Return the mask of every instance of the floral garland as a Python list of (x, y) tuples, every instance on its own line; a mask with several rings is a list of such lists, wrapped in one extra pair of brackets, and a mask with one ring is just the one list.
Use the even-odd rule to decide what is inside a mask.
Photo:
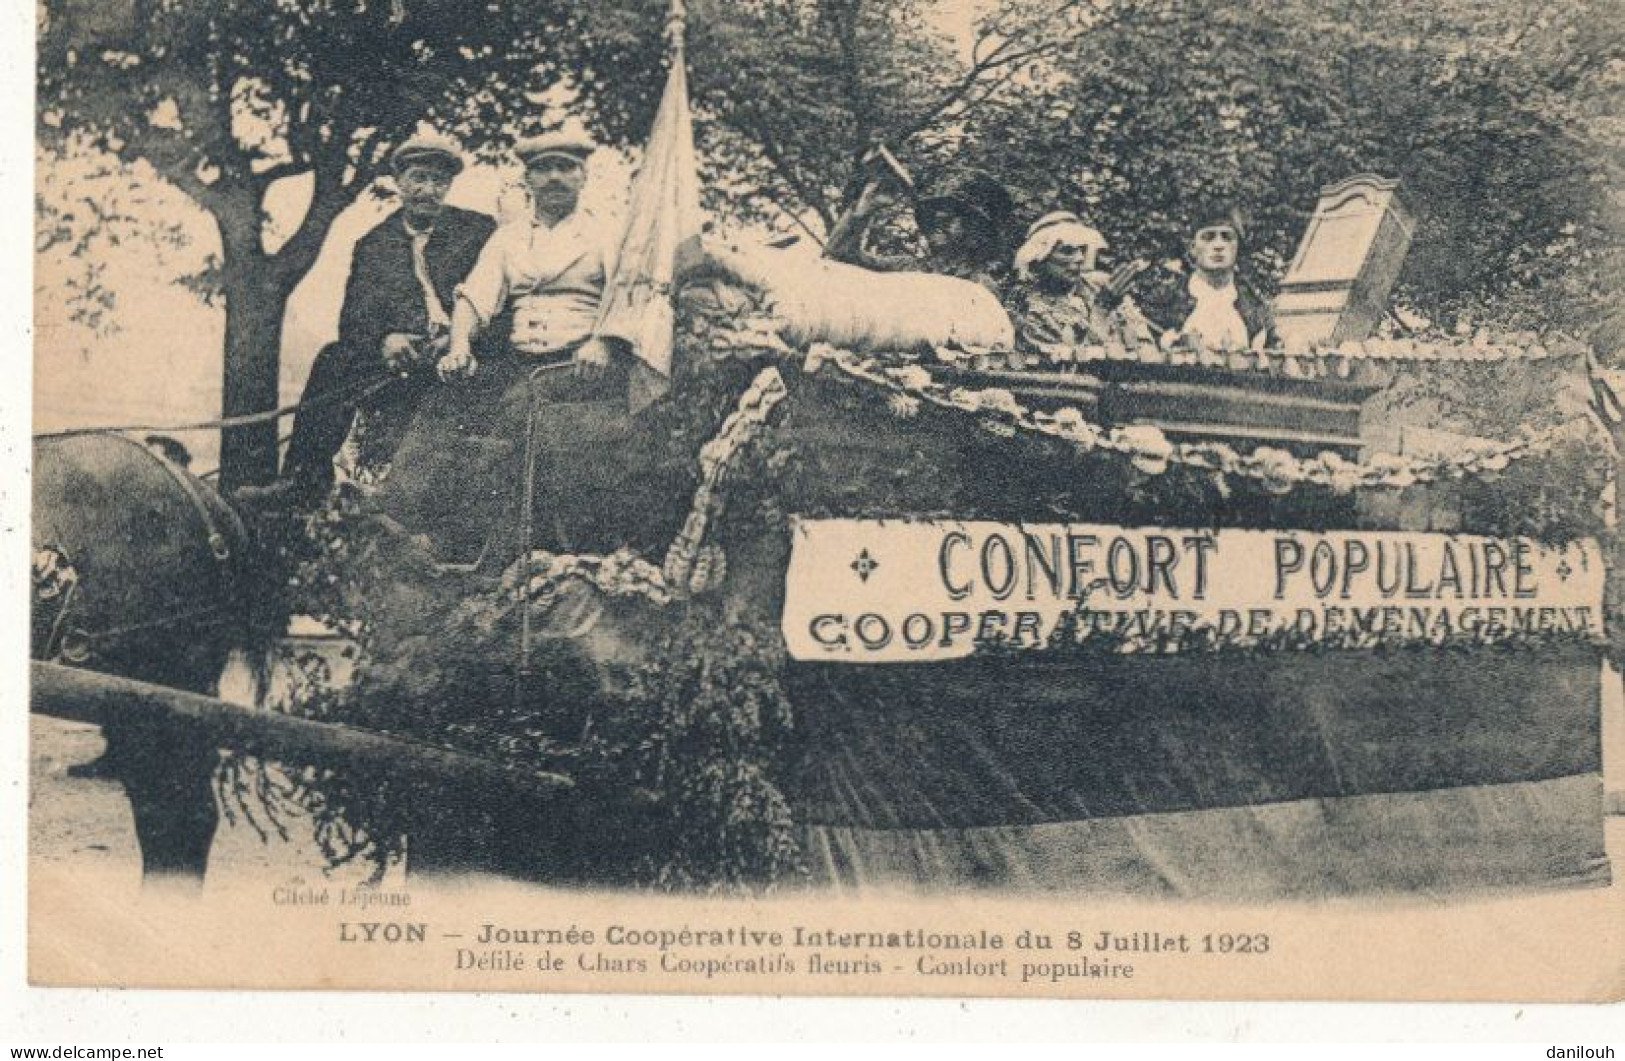
[(1105, 431), (1072, 406), (1045, 413), (1022, 405), (1009, 390), (1001, 388), (969, 389), (940, 383), (921, 365), (888, 365), (879, 359), (816, 343), (808, 350), (803, 370), (814, 374), (828, 367), (849, 381), (888, 391), (893, 412), (905, 417), (914, 415), (921, 404), (983, 416), (982, 424), (988, 431), (1008, 437), (1019, 431), (1065, 440), (1086, 452), (1098, 451), (1124, 457), (1145, 475), (1159, 475), (1176, 466), (1257, 480), (1269, 492), (1283, 494), (1303, 485), (1321, 486), (1343, 495), (1360, 488), (1401, 488), (1500, 472), (1516, 461), (1539, 455), (1575, 431), (1578, 420), (1517, 441), (1488, 446), (1454, 458), (1418, 459), (1383, 453), (1362, 464), (1328, 451), (1310, 459), (1301, 459), (1279, 448), (1262, 446), (1245, 455), (1222, 443), (1174, 443), (1152, 425), (1129, 425)]
[[(1121, 455), (1146, 475), (1158, 475), (1175, 466), (1255, 480), (1271, 493), (1285, 494), (1302, 485), (1321, 486), (1343, 496), (1357, 489), (1410, 487), (1499, 473), (1515, 462), (1540, 455), (1587, 428), (1583, 418), (1510, 442), (1482, 446), (1459, 456), (1422, 459), (1381, 452), (1362, 464), (1329, 451), (1305, 460), (1277, 447), (1261, 446), (1244, 455), (1224, 443), (1173, 443), (1154, 425), (1128, 425), (1105, 431), (1071, 406), (1048, 412), (1026, 408), (1005, 388), (970, 389), (940, 382), (923, 363), (891, 363), (882, 358), (815, 342), (802, 352), (785, 342), (772, 315), (754, 306), (726, 314), (695, 313), (685, 322), (714, 356), (799, 358), (809, 374), (829, 363), (844, 380), (889, 391), (891, 408), (899, 417), (913, 416), (922, 403), (983, 416), (983, 428), (1008, 438), (1018, 431), (1062, 439), (1083, 449)], [(1588, 354), (1583, 344), (1562, 339), (1547, 347), (1532, 333), (1495, 337), (1483, 332), (1468, 342), (1430, 342), (1408, 339), (1375, 339), (1292, 353), (1276, 350), (1223, 353), (1154, 347), (1081, 347), (1080, 363), (1094, 358), (1269, 372), (1299, 379), (1384, 377), (1413, 364), (1445, 365), (1514, 361), (1533, 362)], [(963, 351), (937, 348), (939, 362), (971, 370), (1033, 370), (1045, 359), (1014, 351)]]

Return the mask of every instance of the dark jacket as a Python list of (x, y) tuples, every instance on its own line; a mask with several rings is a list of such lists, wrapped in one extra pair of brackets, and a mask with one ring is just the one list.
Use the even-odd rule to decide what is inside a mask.
[[(390, 333), (425, 335), (430, 327), (422, 290), (413, 268), (410, 236), (399, 210), (380, 223), (357, 242), (340, 315), (339, 342), (362, 356), (379, 356), (382, 340)], [(456, 287), (468, 275), (496, 224), (484, 214), (446, 206), (438, 217), (425, 252), (429, 275), (449, 317), (454, 304)]]
[[(1137, 292), (1136, 297), (1143, 313), (1158, 330), (1178, 333), (1195, 308), (1195, 299), (1189, 292), (1189, 272), (1170, 273), (1165, 281), (1143, 295)], [(1254, 343), (1261, 332), (1265, 334), (1265, 345), (1272, 348), (1279, 345), (1271, 309), (1246, 279), (1238, 274), (1235, 278), (1237, 293), (1236, 308), (1247, 330), (1249, 343)]]

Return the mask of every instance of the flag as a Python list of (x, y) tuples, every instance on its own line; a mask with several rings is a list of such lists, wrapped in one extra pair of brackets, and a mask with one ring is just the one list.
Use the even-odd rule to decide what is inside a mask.
[(676, 261), (684, 244), (699, 239), (702, 221), (683, 43), (683, 12), (681, 0), (674, 0), (669, 27), (670, 69), (641, 165), (633, 181), (627, 223), (613, 275), (607, 285), (596, 334), (626, 340), (635, 354), (629, 398), (633, 414), (667, 393), (672, 372), (674, 315), (671, 294)]

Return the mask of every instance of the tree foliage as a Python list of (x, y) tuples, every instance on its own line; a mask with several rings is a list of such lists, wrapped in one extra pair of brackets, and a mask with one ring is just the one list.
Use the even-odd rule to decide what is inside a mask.
[(1223, 0), (1008, 0), (992, 5), (957, 42), (942, 30), (941, 6), (918, 0), (762, 0), (743, 5), (694, 5), (691, 58), (707, 184), (717, 207), (753, 220), (792, 216), (819, 232), (851, 201), (858, 160), (874, 144), (886, 143), (928, 184), (946, 170), (978, 168), (1010, 185), (1029, 219), (1056, 207), (1079, 210), (1108, 232), (1120, 257), (1178, 258), (1194, 212), (1216, 201), (1234, 202), (1250, 218), (1250, 262), (1267, 289), (1284, 271), (1323, 186), (1363, 171), (1398, 177), (1419, 224), (1397, 299), (1438, 323), (1577, 330), (1610, 350), (1625, 345), (1625, 323), (1615, 306), (1625, 253), (1625, 206), (1616, 190), (1625, 174), (1625, 23), (1617, 0), (1587, 0), (1555, 8), (1532, 0), (1457, 0), (1418, 6), (1395, 0), (1354, 0), (1331, 9), (1312, 0), (1289, 0), (1260, 9)]
[(1007, 92), (1015, 79), (1035, 63), (1068, 47), (1096, 17), (1096, 5), (1078, 0), (1025, 0), (972, 27), (968, 56), (942, 25), (943, 6), (930, 0), (758, 0), (743, 5), (710, 1), (691, 7), (691, 69), (706, 182), (717, 205), (735, 216), (756, 220), (795, 220), (819, 237), (858, 193), (854, 179), (865, 152), (878, 144), (913, 144), (912, 158), (928, 181), (949, 159), (941, 147), (965, 114)]
[[(175, 276), (192, 243), (183, 220), (164, 215), (156, 206), (163, 198), (163, 189), (149, 169), (121, 163), (104, 155), (87, 159), (84, 166), (73, 168), (51, 165), (57, 156), (46, 154), (40, 160), (34, 199), (35, 220), (35, 297), (54, 297), (68, 319), (99, 337), (115, 331), (116, 292), (106, 279), (109, 260), (127, 246), (138, 247), (152, 268)], [(181, 283), (200, 282), (196, 272), (177, 276)]]

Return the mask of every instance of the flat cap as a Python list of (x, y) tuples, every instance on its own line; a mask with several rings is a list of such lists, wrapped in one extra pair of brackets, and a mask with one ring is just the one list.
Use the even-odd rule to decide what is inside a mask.
[(515, 145), (514, 152), (527, 167), (542, 157), (550, 155), (560, 155), (584, 162), (597, 147), (590, 138), (580, 133), (564, 131), (555, 131), (519, 140)]
[(413, 136), (396, 147), (390, 157), (391, 168), (398, 172), (411, 165), (438, 165), (448, 170), (454, 175), (462, 170), (464, 165), (460, 146), (450, 138), (439, 134), (424, 134)]

